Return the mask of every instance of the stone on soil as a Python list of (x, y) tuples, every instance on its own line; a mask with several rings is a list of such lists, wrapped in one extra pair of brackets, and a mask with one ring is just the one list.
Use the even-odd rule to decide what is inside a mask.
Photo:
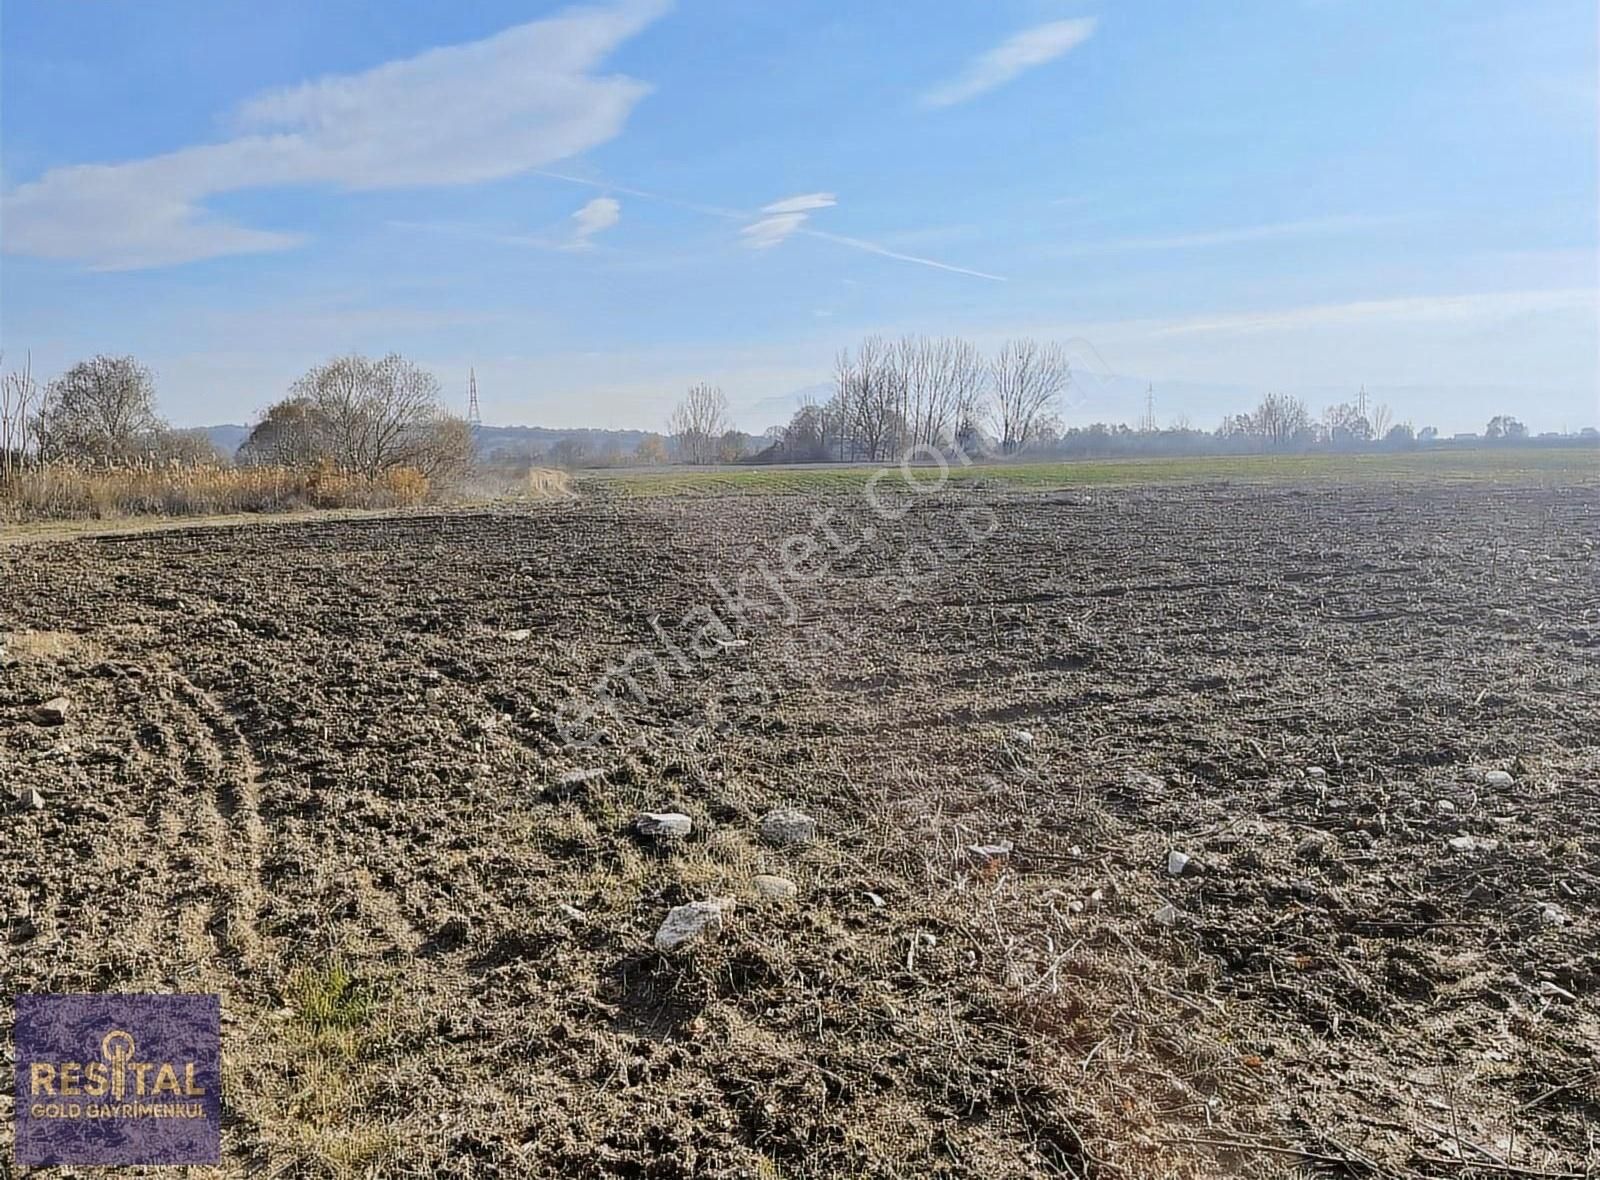
[(641, 835), (661, 839), (681, 839), (687, 837), (692, 830), (692, 819), (687, 815), (676, 812), (646, 812), (639, 815), (635, 822), (635, 828)]
[(668, 952), (699, 941), (716, 933), (722, 926), (725, 916), (735, 908), (735, 901), (731, 898), (717, 898), (678, 906), (671, 909), (653, 939), (657, 951)]
[(760, 833), (768, 842), (781, 846), (789, 846), (807, 843), (815, 836), (816, 822), (813, 818), (793, 808), (778, 808), (767, 813), (760, 821)]
[(997, 843), (969, 846), (967, 850), (969, 857), (980, 864), (989, 865), (996, 865), (1006, 862), (1011, 857), (1014, 847), (1011, 841), (1001, 841)]
[(773, 899), (787, 899), (797, 895), (798, 889), (793, 881), (785, 877), (774, 875), (762, 874), (754, 877), (752, 883), (757, 894), (764, 898)]
[(51, 699), (35, 707), (32, 711), (32, 717), (35, 723), (42, 726), (59, 726), (65, 724), (72, 707), (69, 699), (62, 695)]

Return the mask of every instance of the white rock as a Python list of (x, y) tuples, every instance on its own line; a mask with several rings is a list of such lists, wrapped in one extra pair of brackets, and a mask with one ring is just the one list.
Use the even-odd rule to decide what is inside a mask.
[(1152, 915), (1153, 919), (1157, 924), (1168, 927), (1175, 926), (1179, 920), (1180, 915), (1178, 910), (1171, 903), (1166, 903), (1157, 908)]
[(770, 899), (787, 899), (797, 895), (798, 889), (793, 881), (785, 877), (774, 875), (763, 874), (753, 877), (752, 884), (758, 895)]
[(993, 844), (973, 845), (968, 847), (967, 852), (970, 858), (985, 865), (997, 865), (1009, 860), (1014, 849), (1014, 845), (1009, 841), (1001, 841)]
[(64, 725), (72, 708), (71, 700), (63, 696), (57, 696), (35, 707), (32, 711), (32, 720), (40, 726), (54, 727)]
[(1575, 1002), (1577, 998), (1575, 994), (1549, 980), (1540, 980), (1538, 987), (1538, 991), (1541, 995), (1558, 997)]
[(1173, 850), (1169, 852), (1166, 864), (1166, 870), (1169, 876), (1181, 877), (1192, 862), (1192, 858), (1184, 852)]
[(938, 939), (934, 934), (927, 932), (919, 932), (917, 936), (918, 942), (922, 945), (929, 948), (935, 948), (938, 944)]
[(883, 908), (885, 904), (883, 897), (877, 893), (868, 891), (864, 895), (871, 905), (875, 908)]
[(567, 903), (559, 903), (558, 908), (566, 917), (576, 920), (583, 920), (587, 915), (580, 909)]
[(1315, 781), (1325, 780), (1326, 774), (1325, 768), (1318, 766), (1309, 766), (1304, 769), (1307, 777)]
[(808, 843), (816, 834), (816, 822), (813, 818), (793, 808), (778, 808), (767, 813), (760, 821), (760, 832), (763, 838), (776, 845), (786, 846)]
[(654, 938), (654, 945), (658, 951), (669, 952), (682, 946), (691, 944), (720, 930), (726, 915), (732, 912), (736, 904), (733, 898), (718, 898), (679, 906), (670, 910)]
[(1498, 848), (1499, 842), (1492, 838), (1481, 838), (1469, 834), (1451, 838), (1448, 842), (1448, 846), (1453, 850), (1462, 852), (1483, 851), (1493, 851)]
[(635, 821), (635, 828), (641, 835), (662, 839), (672, 840), (686, 838), (692, 831), (692, 819), (687, 815), (676, 812), (654, 813), (646, 812), (640, 814)]
[(1447, 814), (1456, 812), (1456, 806), (1454, 802), (1448, 799), (1439, 799), (1436, 803), (1436, 807), (1439, 812)]
[(1483, 779), (1485, 785), (1499, 787), (1511, 787), (1515, 781), (1514, 777), (1507, 771), (1496, 769), (1485, 772)]
[(30, 787), (23, 787), (17, 795), (19, 805), (23, 808), (29, 810), (43, 810), (47, 804), (43, 795), (37, 788)]
[(1563, 926), (1567, 924), (1569, 917), (1564, 909), (1558, 904), (1551, 902), (1542, 904), (1540, 912), (1541, 921), (1546, 925)]
[(530, 639), (533, 633), (531, 629), (517, 629), (506, 631), (502, 633), (505, 639), (512, 642), (524, 642)]
[(1018, 729), (1010, 732), (1008, 736), (1011, 741), (1016, 744), (1021, 746), (1028, 747), (1032, 746), (1035, 740), (1032, 731), (1024, 729)]

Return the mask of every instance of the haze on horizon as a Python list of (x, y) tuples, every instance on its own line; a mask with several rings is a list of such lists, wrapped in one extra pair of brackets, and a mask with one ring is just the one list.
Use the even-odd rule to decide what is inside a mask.
[(962, 334), (985, 346), (1017, 333), (1069, 342), (1080, 374), (1066, 421), (1136, 420), (1153, 382), (1160, 416), (1208, 428), (1270, 389), (1301, 396), (1315, 409), (1365, 388), (1403, 419), (1454, 433), (1511, 411), (1537, 432), (1596, 424), (1600, 361), (1597, 297), (1596, 9), (1584, 1), (1396, 6), (1344, 0), (1182, 6), (1013, 0), (940, 6), (936, 19), (810, 1), (767, 7), (722, 0), (623, 0), (589, 6), (419, 3), (374, 11), (351, 0), (95, 7), (20, 0), (4, 9), (0, 128), (3, 347), (46, 378), (93, 352), (132, 353), (157, 371), (162, 409), (178, 425), (249, 421), (311, 365), (339, 352), (400, 352), (433, 370), (454, 399), (475, 367), (486, 421), (657, 430), (686, 385), (720, 383), (745, 430), (782, 420), (789, 394), (827, 381), (835, 353), (868, 333)]

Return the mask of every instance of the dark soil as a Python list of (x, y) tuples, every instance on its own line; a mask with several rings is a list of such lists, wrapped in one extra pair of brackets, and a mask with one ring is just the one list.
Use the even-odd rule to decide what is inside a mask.
[[(893, 520), (852, 496), (597, 501), (497, 512), (198, 530), (0, 548), (0, 976), (16, 991), (217, 991), (224, 997), (227, 1174), (641, 1177), (1423, 1175), (1580, 1174), (1600, 1167), (1600, 722), (1600, 489), (1460, 485), (1385, 489), (1187, 487), (923, 498)], [(740, 901), (720, 935), (691, 950), (659, 955), (650, 940), (670, 906), (725, 895)], [(818, 839), (798, 849), (763, 844), (758, 817), (784, 803), (817, 817)], [(630, 833), (635, 813), (671, 807), (695, 818), (688, 841), (660, 849)], [(750, 887), (759, 872), (792, 877), (798, 898), (763, 902)], [(33, 707), (63, 693), (74, 705), (64, 726), (38, 725)], [(27, 786), (46, 797), (39, 811), (10, 802)], [(1172, 850), (1193, 858), (1181, 878), (1166, 871)]]

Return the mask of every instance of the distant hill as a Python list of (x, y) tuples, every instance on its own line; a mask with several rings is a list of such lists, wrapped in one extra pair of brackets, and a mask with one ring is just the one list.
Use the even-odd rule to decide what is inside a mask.
[[(639, 430), (565, 429), (536, 427), (483, 425), (475, 432), (479, 456), (490, 460), (547, 457), (557, 444), (570, 440), (580, 446), (582, 457), (597, 458), (613, 454), (629, 456), (651, 432)], [(249, 435), (251, 427), (235, 424), (223, 424), (201, 428), (212, 444), (231, 458)]]
[(783, 394), (766, 397), (744, 406), (734, 407), (731, 415), (741, 429), (758, 436), (772, 426), (787, 426), (798, 409), (809, 402), (824, 404), (834, 395), (835, 389), (833, 383), (819, 383)]
[(558, 443), (571, 442), (581, 447), (583, 457), (595, 458), (610, 454), (629, 455), (653, 432), (637, 430), (565, 429), (518, 426), (500, 426), (482, 425), (476, 432), (478, 454), (485, 459), (517, 459), (548, 455)]
[(226, 456), (232, 457), (250, 434), (250, 427), (236, 424), (225, 424), (201, 428), (213, 445)]

